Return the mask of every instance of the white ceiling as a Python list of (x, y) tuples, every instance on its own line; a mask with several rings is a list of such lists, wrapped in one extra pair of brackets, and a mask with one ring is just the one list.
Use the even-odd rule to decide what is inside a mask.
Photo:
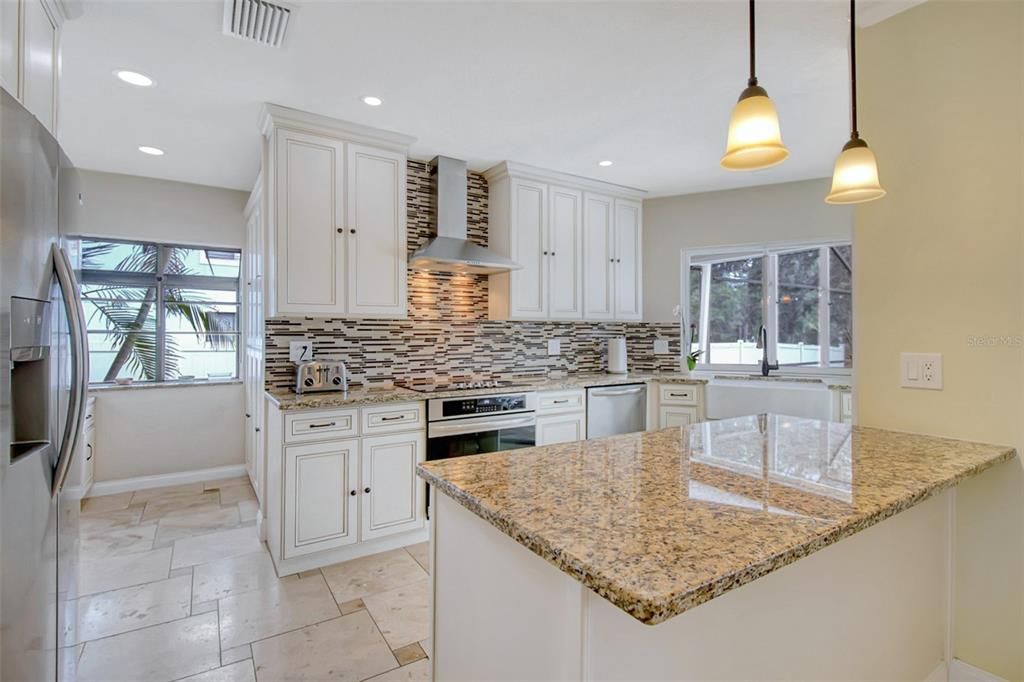
[[(719, 169), (729, 112), (746, 80), (746, 3), (739, 0), (657, 3), (330, 2), (299, 1), (282, 50), (245, 42), (221, 34), (223, 6), (221, 0), (85, 1), (82, 16), (64, 24), (59, 136), (72, 161), (79, 167), (249, 190), (259, 167), (258, 111), (266, 101), (416, 136), (411, 156), (427, 159), (438, 153), (466, 159), (476, 171), (507, 159), (646, 189), (655, 196), (787, 181), (829, 175), (833, 159), (848, 136), (847, 3), (828, 0), (773, 0), (758, 4), (758, 76), (777, 105), (791, 158), (776, 169), (736, 174)], [(134, 88), (112, 77), (119, 67), (143, 72), (158, 81), (156, 88)], [(864, 9), (874, 21), (903, 9), (908, 2), (877, 1)], [(136, 151), (139, 144), (164, 148), (166, 156), (150, 157)], [(360, 101), (368, 93), (383, 98), (385, 105), (372, 109)], [(610, 169), (596, 166), (602, 158), (615, 161)], [(870, 140), (871, 121), (860, 126)]]

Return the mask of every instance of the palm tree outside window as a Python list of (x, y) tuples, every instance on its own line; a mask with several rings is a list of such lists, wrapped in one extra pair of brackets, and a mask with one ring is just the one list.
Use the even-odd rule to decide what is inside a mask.
[(100, 384), (128, 377), (135, 381), (148, 382), (232, 379), (238, 376), (240, 250), (82, 238), (80, 244), (82, 300), (89, 333), (91, 383)]

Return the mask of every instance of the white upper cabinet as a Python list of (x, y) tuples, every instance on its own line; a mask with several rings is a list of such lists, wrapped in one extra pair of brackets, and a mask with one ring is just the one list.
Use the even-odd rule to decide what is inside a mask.
[(583, 226), (583, 267), (584, 317), (591, 320), (612, 320), (615, 314), (614, 287), (615, 260), (614, 253), (614, 218), (613, 214), (614, 198), (600, 194), (586, 193), (584, 197)]
[(21, 43), (20, 0), (0, 0), (0, 85), (16, 98), (19, 92)]
[(490, 277), (490, 319), (533, 320), (640, 320), (642, 313), (641, 191), (507, 162), (485, 172), (490, 188), (489, 247), (519, 264), (522, 269)]
[(65, 16), (62, 11), (67, 5), (51, 0), (0, 0), (0, 85), (16, 98), (55, 136), (57, 128), (57, 102), (59, 71), (59, 46), (60, 28)]
[(582, 275), (582, 193), (575, 190), (552, 186), (549, 191), (550, 205), (548, 239), (548, 296), (550, 317), (554, 319), (583, 319)]
[(406, 185), (406, 150), (412, 138), (272, 105), (265, 105), (262, 128), (272, 151), (264, 167), (269, 201), (266, 224), (270, 250), (265, 256), (265, 316), (380, 317), (398, 318), (407, 316)]
[(349, 286), (348, 297), (348, 313), (355, 316), (404, 316), (407, 310), (406, 223), (406, 159), (403, 154), (352, 144), (347, 144), (347, 213)]
[(615, 296), (615, 318), (621, 320), (640, 320), (642, 316), (642, 210), (640, 201), (615, 199), (615, 262), (614, 266)]

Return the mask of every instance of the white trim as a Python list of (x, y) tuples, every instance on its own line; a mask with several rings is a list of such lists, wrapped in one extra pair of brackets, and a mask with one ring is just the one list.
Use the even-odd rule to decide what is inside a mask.
[(379, 148), (407, 153), (408, 147), (416, 141), (415, 137), (302, 111), (266, 102), (260, 112), (259, 127), (264, 136), (269, 137), (275, 128), (282, 128), (317, 135), (335, 138), (339, 137), (347, 141), (363, 143)]
[(949, 667), (948, 680), (951, 682), (1008, 682), (1007, 680), (995, 675), (975, 666), (969, 664), (959, 659), (954, 658)]
[(641, 201), (647, 194), (646, 190), (606, 182), (585, 177), (510, 161), (503, 161), (482, 173), (489, 185), (508, 177), (520, 178), (559, 185), (565, 185), (578, 189), (611, 195), (616, 198), (627, 198)]
[(270, 552), (278, 575), (280, 577), (339, 563), (366, 556), (425, 542), (430, 539), (429, 529), (424, 527), (418, 529), (349, 544), (327, 550), (313, 552), (287, 559), (275, 557), (274, 552)]
[(239, 464), (211, 468), (106, 481), (95, 482), (90, 492), (92, 497), (170, 486), (232, 478), (245, 475), (246, 471), (244, 464)]

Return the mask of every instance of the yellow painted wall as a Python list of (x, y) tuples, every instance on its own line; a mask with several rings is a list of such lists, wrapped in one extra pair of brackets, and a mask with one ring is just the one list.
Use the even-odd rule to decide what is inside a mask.
[[(860, 424), (1011, 444), (1024, 445), (1024, 219), (1024, 1), (932, 0), (860, 32), (858, 42), (861, 133), (878, 155), (882, 180), (890, 196), (856, 209), (854, 230), (856, 386), (857, 413)], [(957, 509), (954, 656), (1006, 679), (1024, 680), (1024, 470), (1018, 459), (963, 485), (958, 492)], [(943, 391), (907, 390), (898, 386), (899, 352), (942, 352), (945, 384)]]

